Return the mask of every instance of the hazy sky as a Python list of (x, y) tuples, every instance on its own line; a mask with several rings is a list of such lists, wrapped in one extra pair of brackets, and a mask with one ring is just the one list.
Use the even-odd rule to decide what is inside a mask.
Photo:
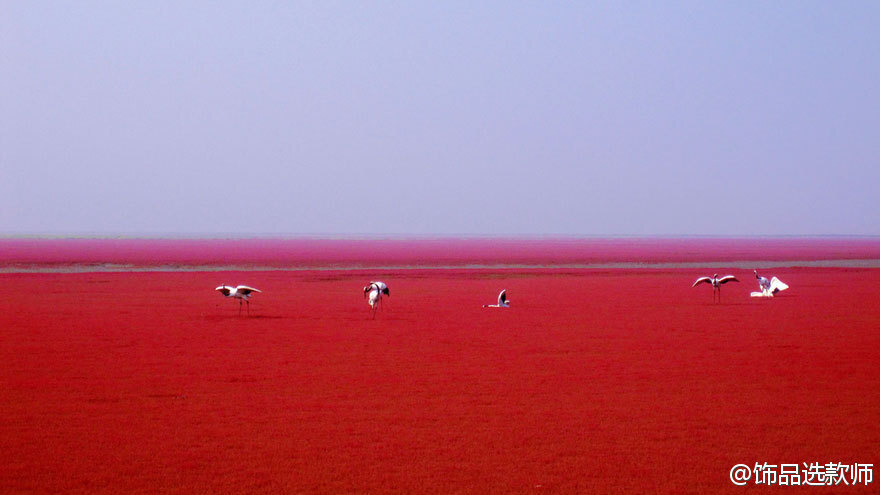
[(365, 234), (880, 234), (880, 2), (616, 2), (443, 2), (383, 2), (81, 2), (3, 1), (0, 5), (0, 233)]

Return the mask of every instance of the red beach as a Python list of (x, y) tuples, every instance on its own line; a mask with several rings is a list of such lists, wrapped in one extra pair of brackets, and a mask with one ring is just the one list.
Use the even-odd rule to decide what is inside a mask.
[[(0, 239), (0, 279), (7, 292), (0, 305), (0, 491), (7, 493), (721, 493), (747, 490), (730, 482), (730, 469), (737, 464), (875, 463), (880, 436), (880, 240), (868, 239), (270, 240)], [(251, 299), (251, 317), (238, 317), (238, 306), (212, 290), (220, 284), (248, 284), (264, 291)], [(786, 281), (791, 289), (768, 301), (748, 297), (756, 289), (752, 264)], [(741, 283), (725, 285), (723, 304), (713, 304), (709, 288), (690, 286), (695, 278), (717, 272), (737, 274)], [(361, 288), (375, 278), (387, 282), (392, 291), (373, 321)], [(486, 310), (501, 289), (507, 289), (512, 308)], [(871, 485), (841, 486), (839, 492), (867, 493)]]

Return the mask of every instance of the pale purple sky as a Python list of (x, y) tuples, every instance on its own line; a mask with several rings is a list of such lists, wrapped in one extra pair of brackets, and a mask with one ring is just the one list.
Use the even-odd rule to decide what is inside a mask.
[(0, 3), (0, 234), (386, 234), (745, 235), (880, 234), (880, 2), (527, 2), (417, 1), (383, 2), (68, 2), (12, 1)]

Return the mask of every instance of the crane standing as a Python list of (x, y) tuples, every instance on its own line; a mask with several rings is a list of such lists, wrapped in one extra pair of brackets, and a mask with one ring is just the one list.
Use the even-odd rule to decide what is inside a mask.
[(230, 297), (238, 299), (240, 306), (239, 315), (241, 315), (242, 300), (247, 304), (247, 313), (249, 317), (249, 299), (253, 292), (260, 293), (261, 291), (252, 287), (241, 285), (235, 287), (222, 285), (215, 289), (223, 294), (223, 296), (228, 298)]
[(715, 302), (715, 294), (718, 293), (718, 302), (721, 303), (721, 285), (730, 282), (739, 282), (734, 275), (727, 275), (719, 278), (717, 273), (710, 277), (707, 276), (698, 278), (694, 283), (692, 287), (696, 287), (698, 284), (705, 283), (711, 284), (713, 288), (713, 302)]

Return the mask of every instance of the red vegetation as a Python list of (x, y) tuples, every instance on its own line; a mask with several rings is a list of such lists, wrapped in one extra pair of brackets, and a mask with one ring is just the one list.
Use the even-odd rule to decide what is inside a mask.
[(49, 264), (129, 264), (138, 266), (161, 265), (309, 266), (384, 266), (498, 264), (556, 265), (619, 262), (682, 262), (758, 260), (874, 259), (880, 259), (880, 238), (785, 238), (745, 239), (713, 238), (523, 239), (429, 239), (421, 240), (232, 239), (227, 240), (111, 239), (13, 239), (0, 239), (0, 264), (10, 265)]
[[(743, 283), (724, 286), (724, 304), (712, 304), (710, 288), (689, 286), (704, 270), (447, 270), (0, 274), (6, 294), (0, 306), (0, 492), (237, 493), (272, 492), (522, 493), (526, 492), (709, 493), (754, 491), (731, 483), (727, 475), (734, 464), (814, 462), (875, 463), (880, 436), (880, 269), (769, 269), (792, 287), (772, 301), (748, 298), (757, 287), (750, 272), (740, 273)], [(265, 292), (252, 298), (252, 318), (237, 317), (238, 304), (212, 291), (220, 283), (253, 285)], [(374, 321), (360, 289), (372, 277), (388, 282), (392, 293)], [(511, 309), (483, 309), (503, 287), (509, 290)], [(865, 493), (874, 487), (839, 487), (844, 493)]]

